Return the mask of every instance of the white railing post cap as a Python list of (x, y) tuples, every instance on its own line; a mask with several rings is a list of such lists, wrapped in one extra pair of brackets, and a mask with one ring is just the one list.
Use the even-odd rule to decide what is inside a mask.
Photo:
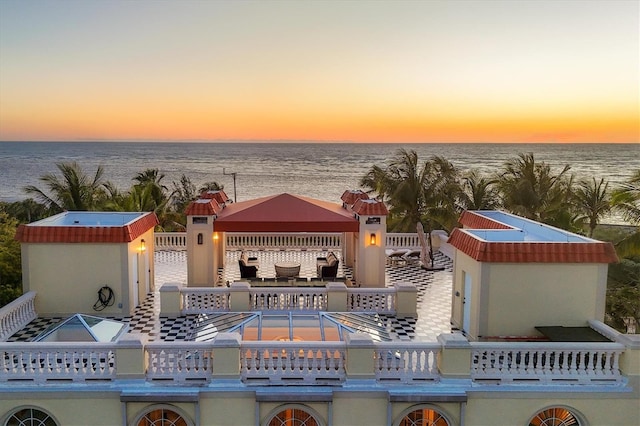
[(364, 348), (375, 347), (374, 342), (372, 338), (369, 334), (357, 332), (358, 333), (346, 333), (344, 338), (345, 342), (349, 348)]
[(470, 343), (464, 335), (460, 333), (453, 333), (451, 334), (439, 334), (437, 337), (438, 342), (444, 347), (449, 348), (470, 348)]
[(175, 283), (165, 283), (160, 287), (159, 291), (162, 292), (177, 292), (179, 291), (181, 286), (179, 284)]
[(399, 282), (394, 284), (394, 286), (398, 292), (417, 292), (417, 287), (412, 283), (403, 282)]
[(236, 332), (232, 332), (228, 333), (224, 332), (220, 332), (214, 339), (213, 342), (213, 346), (219, 348), (239, 348), (241, 345), (242, 339), (240, 334)]
[(337, 291), (342, 290), (346, 291), (347, 287), (345, 283), (343, 282), (327, 282), (326, 286), (327, 290), (331, 290), (334, 291), (339, 290)]
[(250, 289), (251, 287), (250, 282), (238, 281), (230, 283), (230, 288), (229, 286), (230, 291), (246, 291)]
[(140, 348), (148, 342), (148, 336), (142, 335), (131, 334), (127, 333), (122, 335), (116, 342), (118, 348), (124, 348), (129, 349)]

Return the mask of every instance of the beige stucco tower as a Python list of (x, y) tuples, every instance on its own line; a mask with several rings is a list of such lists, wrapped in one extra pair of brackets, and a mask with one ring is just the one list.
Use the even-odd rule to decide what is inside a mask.
[(219, 238), (218, 234), (214, 232), (214, 221), (225, 206), (228, 199), (227, 195), (221, 190), (204, 191), (198, 200), (193, 201), (187, 208), (186, 212), (187, 218), (187, 287), (197, 287), (216, 286), (218, 279), (217, 272), (219, 267), (223, 267), (225, 249), (224, 244), (224, 238)]
[(218, 262), (215, 255), (213, 235), (213, 223), (218, 213), (222, 209), (215, 199), (198, 199), (190, 204), (186, 210), (187, 220), (187, 283), (188, 287), (196, 287), (215, 286), (218, 266)]
[(362, 287), (385, 287), (385, 271), (386, 257), (385, 252), (386, 230), (386, 218), (388, 211), (383, 202), (375, 199), (358, 199), (353, 206), (352, 210), (359, 222), (359, 231), (354, 243), (356, 251), (354, 270), (357, 283)]

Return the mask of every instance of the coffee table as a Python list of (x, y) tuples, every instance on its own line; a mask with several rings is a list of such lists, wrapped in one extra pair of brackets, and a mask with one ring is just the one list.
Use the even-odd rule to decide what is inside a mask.
[(276, 273), (276, 277), (295, 277), (299, 275), (301, 264), (297, 262), (278, 262), (274, 264)]

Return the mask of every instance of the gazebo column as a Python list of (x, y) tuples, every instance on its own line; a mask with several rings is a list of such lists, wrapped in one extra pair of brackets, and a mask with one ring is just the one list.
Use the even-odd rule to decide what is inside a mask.
[(357, 240), (355, 268), (355, 279), (359, 286), (364, 287), (385, 287), (385, 272), (386, 256), (385, 252), (386, 236), (386, 218), (388, 211), (383, 202), (373, 199), (360, 199), (354, 204), (353, 209), (359, 222), (359, 232)]
[(214, 260), (216, 268), (217, 269), (225, 266), (226, 244), (226, 236), (225, 232), (216, 231), (214, 222), (213, 238), (214, 246)]
[(188, 279), (187, 283), (188, 287), (198, 287), (215, 286), (217, 280), (218, 260), (215, 254), (215, 245), (213, 229), (214, 225), (214, 221), (221, 208), (215, 199), (199, 199), (191, 203), (186, 210), (187, 220), (187, 259)]
[(342, 239), (342, 257), (344, 265), (353, 268), (355, 259), (357, 244), (355, 233), (351, 232), (344, 232)]

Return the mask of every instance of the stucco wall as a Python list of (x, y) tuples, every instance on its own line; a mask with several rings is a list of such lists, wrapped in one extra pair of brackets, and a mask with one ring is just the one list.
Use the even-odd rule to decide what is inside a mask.
[[(566, 407), (576, 414), (585, 426), (605, 425), (610, 426), (627, 426), (636, 424), (640, 414), (637, 392), (633, 393), (547, 392), (507, 392), (470, 392), (464, 409), (465, 425), (470, 426), (499, 425), (525, 425), (537, 412), (552, 406)], [(119, 392), (63, 392), (40, 392), (34, 397), (21, 392), (0, 395), (0, 422), (4, 421), (8, 413), (17, 407), (28, 406), (37, 407), (51, 414), (60, 424), (65, 426), (84, 425), (109, 426), (122, 424), (122, 405)], [(200, 424), (221, 426), (242, 425), (254, 425), (256, 401), (250, 396), (251, 392), (203, 392), (197, 407), (195, 402), (166, 402), (194, 423), (198, 408)], [(354, 392), (336, 392), (332, 403), (333, 425), (358, 426), (387, 426), (387, 398), (384, 392)], [(460, 424), (461, 403), (429, 403), (429, 406), (447, 415), (452, 421), (452, 426)], [(128, 424), (155, 405), (153, 402), (127, 402), (126, 407)], [(314, 411), (326, 422), (329, 414), (329, 404), (325, 402), (300, 403)], [(404, 410), (421, 404), (393, 402), (391, 407), (392, 423), (397, 422)], [(268, 415), (284, 403), (270, 403), (260, 402), (260, 421), (265, 421)]]
[(470, 325), (469, 330), (465, 330), (469, 336), (477, 336), (479, 328), (481, 288), (481, 280), (483, 269), (483, 264), (476, 261), (461, 251), (456, 249), (454, 263), (455, 267), (453, 277), (452, 304), (452, 323), (459, 328), (463, 330), (463, 302), (465, 297), (464, 280), (465, 273), (470, 275), (472, 284), (472, 292), (471, 297), (466, 300), (471, 302), (470, 321)]
[(619, 394), (587, 394), (577, 398), (568, 392), (563, 394), (525, 393), (512, 394), (505, 392), (497, 392), (480, 395), (470, 395), (466, 409), (466, 426), (511, 425), (525, 425), (532, 417), (545, 408), (562, 406), (569, 409), (577, 415), (582, 422), (580, 426), (628, 426), (637, 425), (640, 417), (640, 404), (631, 395), (623, 397)]
[[(24, 291), (36, 291), (36, 310), (40, 316), (63, 316), (75, 313), (95, 313), (93, 306), (98, 299), (98, 290), (104, 286), (109, 286), (114, 292), (114, 304), (99, 312), (106, 315), (129, 315), (136, 309), (134, 289), (139, 280), (137, 299), (139, 305), (143, 302), (147, 293), (154, 290), (154, 234), (152, 228), (130, 243), (22, 243), (22, 263)], [(141, 240), (145, 240), (144, 249)]]
[[(511, 264), (501, 264), (491, 263), (486, 265), (488, 272), (488, 281), (482, 283), (483, 289), (487, 296), (486, 305), (481, 306), (481, 327), (478, 334), (485, 336), (515, 335), (517, 336), (536, 335), (535, 326), (561, 325), (566, 326), (585, 326), (590, 318), (603, 321), (605, 282), (599, 282), (603, 276), (601, 269), (606, 269), (606, 265), (592, 264), (551, 264), (547, 263)], [(482, 326), (484, 318), (486, 322), (486, 328)]]
[(117, 305), (123, 302), (124, 292), (123, 281), (126, 277), (126, 271), (123, 267), (122, 253), (123, 249), (122, 244), (52, 244), (31, 243), (22, 245), (24, 291), (37, 291), (36, 302), (36, 311), (41, 315), (61, 315), (77, 313), (94, 313), (92, 308), (97, 299), (97, 292), (103, 286), (107, 285), (112, 288), (115, 294), (115, 303), (101, 312), (106, 314), (123, 312)]

